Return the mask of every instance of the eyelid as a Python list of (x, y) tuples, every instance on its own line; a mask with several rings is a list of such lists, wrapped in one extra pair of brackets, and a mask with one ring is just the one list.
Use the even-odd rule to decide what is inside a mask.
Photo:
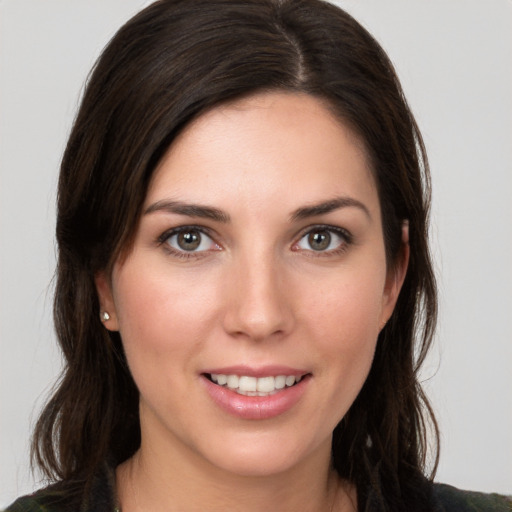
[(319, 256), (332, 254), (336, 254), (347, 249), (349, 245), (353, 244), (353, 235), (347, 229), (337, 226), (326, 224), (314, 224), (316, 225), (311, 225), (301, 230), (295, 241), (292, 245), (292, 249), (297, 246), (304, 237), (315, 231), (326, 231), (331, 232), (344, 239), (345, 241), (339, 248), (322, 251), (316, 251), (313, 249), (307, 249), (297, 248), (296, 251), (304, 251), (312, 253), (316, 256)]
[[(194, 257), (200, 257), (213, 250), (221, 250), (222, 248), (220, 244), (216, 241), (211, 229), (204, 226), (194, 225), (181, 225), (169, 229), (163, 232), (157, 239), (158, 245), (165, 245), (165, 249), (174, 255), (187, 258)], [(196, 231), (209, 238), (216, 248), (216, 249), (196, 251), (191, 251), (181, 250), (171, 246), (170, 244), (166, 243), (171, 237), (178, 235), (183, 232), (187, 232), (188, 231)]]
[(332, 231), (352, 241), (353, 236), (349, 230), (345, 228), (339, 226), (328, 224), (323, 224), (313, 224), (301, 229), (297, 236), (297, 240), (301, 238), (312, 231), (316, 230), (321, 231), (319, 230)]
[(188, 230), (192, 231), (193, 230), (201, 232), (203, 234), (205, 234), (211, 238), (212, 237), (211, 230), (203, 226), (187, 224), (188, 225), (182, 225), (167, 229), (160, 235), (158, 237), (157, 242), (164, 243), (168, 238), (172, 236)]

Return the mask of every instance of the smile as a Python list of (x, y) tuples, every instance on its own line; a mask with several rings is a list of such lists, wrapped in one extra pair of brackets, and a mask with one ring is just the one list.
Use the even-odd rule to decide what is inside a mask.
[(242, 375), (213, 374), (206, 374), (211, 381), (220, 386), (225, 387), (241, 395), (248, 396), (270, 396), (286, 388), (291, 387), (300, 382), (303, 376), (299, 375), (284, 375), (257, 377)]
[(264, 420), (279, 416), (294, 408), (306, 393), (312, 380), (312, 372), (280, 366), (260, 368), (257, 369), (243, 366), (219, 369), (212, 369), (201, 374), (201, 381), (205, 387), (206, 392), (220, 409), (243, 420)]

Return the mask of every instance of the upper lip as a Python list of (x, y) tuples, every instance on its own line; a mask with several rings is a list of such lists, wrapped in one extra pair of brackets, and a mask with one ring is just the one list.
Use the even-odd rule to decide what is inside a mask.
[(234, 375), (242, 376), (261, 377), (285, 375), (303, 376), (309, 373), (311, 373), (306, 370), (283, 365), (269, 365), (254, 367), (244, 365), (234, 365), (236, 366), (220, 367), (208, 369), (202, 372), (204, 374), (211, 374)]

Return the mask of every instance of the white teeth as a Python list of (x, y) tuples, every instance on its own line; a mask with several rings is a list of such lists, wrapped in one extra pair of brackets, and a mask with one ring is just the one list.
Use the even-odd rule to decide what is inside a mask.
[(271, 377), (265, 377), (257, 379), (257, 391), (261, 392), (265, 392), (267, 393), (275, 390), (276, 386), (275, 385), (275, 378), (270, 376)]
[(211, 380), (221, 386), (224, 386), (240, 394), (247, 396), (267, 396), (276, 392), (286, 387), (290, 387), (301, 380), (302, 376), (287, 375), (269, 376), (258, 378), (250, 376), (244, 376), (217, 374), (211, 374)]
[(238, 376), (236, 375), (231, 375), (227, 376), (227, 387), (234, 389), (238, 388), (239, 380)]
[(257, 381), (256, 377), (242, 376), (240, 378), (239, 376), (238, 388), (241, 390), (249, 392), (255, 392), (257, 389)]
[(220, 385), (224, 385), (226, 384), (228, 379), (226, 375), (222, 375), (222, 374), (217, 376), (217, 383)]
[(278, 389), (282, 389), (285, 387), (286, 383), (286, 376), (281, 376), (283, 375), (275, 377), (275, 388)]

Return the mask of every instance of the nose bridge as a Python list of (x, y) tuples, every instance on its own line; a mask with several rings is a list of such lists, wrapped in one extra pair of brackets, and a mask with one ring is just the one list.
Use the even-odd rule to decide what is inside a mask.
[(234, 335), (243, 335), (255, 340), (260, 340), (276, 334), (282, 335), (289, 331), (293, 322), (293, 316), (290, 298), (286, 292), (285, 274), (279, 259), (271, 248), (263, 248), (259, 250), (245, 251), (236, 258), (233, 280), (231, 299), (226, 312), (226, 330)]

